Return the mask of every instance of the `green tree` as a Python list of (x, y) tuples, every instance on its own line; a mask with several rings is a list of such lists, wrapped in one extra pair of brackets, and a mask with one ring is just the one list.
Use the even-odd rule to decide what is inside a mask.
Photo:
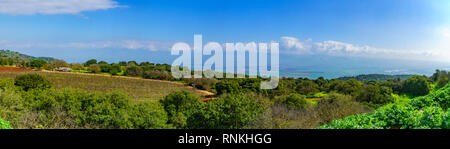
[(93, 64), (97, 64), (97, 60), (96, 59), (93, 59), (89, 60), (86, 62), (86, 66), (88, 66), (88, 67)]
[(240, 86), (238, 82), (229, 80), (225, 80), (218, 82), (215, 86), (216, 91), (218, 95), (227, 94), (233, 94), (241, 92), (242, 87)]
[(276, 98), (277, 102), (279, 102), (287, 106), (290, 110), (294, 110), (306, 108), (306, 107), (310, 106), (310, 105), (306, 99), (306, 96), (297, 94), (291, 94), (289, 95), (281, 96)]
[(173, 125), (177, 128), (187, 128), (187, 124), (186, 120), (199, 110), (201, 110), (204, 105), (200, 98), (186, 91), (181, 91), (179, 92), (175, 92), (168, 95), (161, 100), (160, 101), (167, 112), (168, 114), (168, 123), (172, 124)]
[(188, 128), (213, 129), (240, 129), (244, 128), (248, 126), (249, 122), (261, 115), (267, 110), (270, 105), (267, 99), (263, 97), (256, 95), (251, 94), (247, 95), (237, 94), (229, 94), (228, 96), (221, 98), (208, 102), (203, 110), (198, 111), (192, 116), (187, 119)]
[(92, 64), (88, 67), (88, 71), (94, 73), (101, 73), (102, 70), (101, 69), (100, 65), (96, 64)]
[(116, 75), (121, 72), (121, 66), (118, 64), (113, 64), (111, 67), (110, 71), (109, 71), (112, 75)]
[(47, 63), (46, 61), (37, 59), (36, 60), (32, 60), (30, 64), (31, 67), (36, 68), (40, 68)]
[(142, 68), (138, 66), (128, 66), (125, 72), (125, 75), (128, 76), (142, 76), (143, 72)]
[(428, 94), (430, 90), (429, 85), (429, 84), (426, 77), (422, 76), (414, 76), (404, 81), (402, 85), (402, 92), (410, 95), (417, 96), (422, 96)]

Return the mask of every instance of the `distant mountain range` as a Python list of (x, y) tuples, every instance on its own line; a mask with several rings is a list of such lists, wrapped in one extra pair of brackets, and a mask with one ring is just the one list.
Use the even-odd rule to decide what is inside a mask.
[(394, 75), (376, 74), (369, 74), (367, 75), (361, 75), (350, 77), (340, 77), (336, 79), (340, 80), (344, 80), (355, 79), (361, 81), (370, 81), (374, 80), (375, 81), (383, 81), (391, 79), (395, 79), (399, 78), (403, 80), (405, 80), (415, 75)]
[(50, 57), (37, 57), (31, 56), (17, 52), (12, 51), (8, 50), (0, 50), (0, 57), (8, 57), (22, 59), (30, 59), (34, 60), (36, 59), (43, 60), (49, 62), (57, 59)]

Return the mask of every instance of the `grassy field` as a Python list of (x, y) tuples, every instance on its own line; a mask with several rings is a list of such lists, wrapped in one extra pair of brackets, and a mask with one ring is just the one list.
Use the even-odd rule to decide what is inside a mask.
[(84, 89), (84, 90), (106, 92), (122, 90), (129, 95), (129, 97), (138, 102), (147, 101), (156, 101), (167, 95), (172, 92), (177, 91), (184, 90), (195, 93), (200, 96), (204, 96), (209, 93), (199, 90), (198, 90), (180, 83), (156, 80), (152, 80), (146, 79), (116, 76), (71, 73), (53, 72), (49, 72), (38, 71), (34, 72), (0, 72), (0, 79), (5, 78), (9, 78), (13, 79), (18, 75), (26, 73), (37, 73), (42, 75), (46, 77), (53, 82), (55, 87), (59, 89), (68, 87)]

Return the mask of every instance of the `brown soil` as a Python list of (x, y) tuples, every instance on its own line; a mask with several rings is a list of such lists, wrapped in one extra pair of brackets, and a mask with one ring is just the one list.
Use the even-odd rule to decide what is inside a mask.
[(0, 67), (0, 72), (22, 72), (35, 71), (33, 70), (28, 68), (14, 67)]

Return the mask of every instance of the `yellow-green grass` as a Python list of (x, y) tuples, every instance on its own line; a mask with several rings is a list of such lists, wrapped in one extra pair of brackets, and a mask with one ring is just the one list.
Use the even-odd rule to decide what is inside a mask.
[(49, 79), (54, 84), (55, 88), (59, 89), (68, 87), (77, 88), (89, 91), (109, 92), (120, 91), (124, 91), (134, 101), (140, 102), (143, 101), (157, 101), (172, 92), (184, 90), (190, 92), (194, 93), (202, 97), (205, 93), (204, 91), (200, 91), (188, 86), (178, 83), (165, 81), (125, 77), (118, 76), (98, 75), (78, 73), (47, 72), (0, 72), (0, 79), (9, 78), (13, 79), (18, 75), (28, 73), (37, 73), (42, 75)]

